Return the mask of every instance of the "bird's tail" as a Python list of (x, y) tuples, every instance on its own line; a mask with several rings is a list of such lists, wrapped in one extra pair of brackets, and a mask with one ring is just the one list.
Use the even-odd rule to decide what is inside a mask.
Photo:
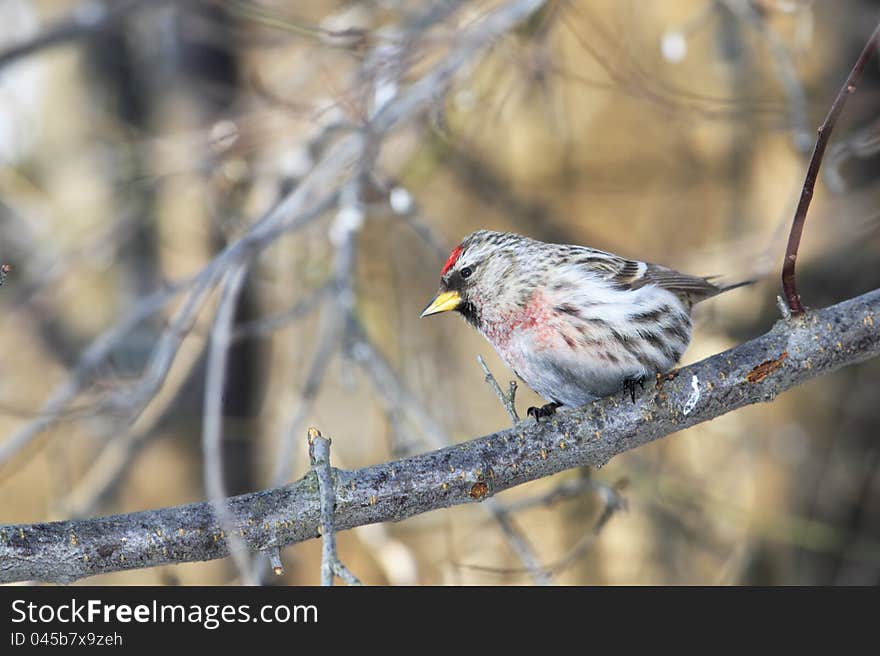
[(715, 288), (710, 294), (698, 300), (704, 300), (735, 289), (753, 284), (757, 282), (757, 278), (745, 280), (730, 284), (725, 284), (718, 281), (719, 276), (709, 276), (704, 279)]

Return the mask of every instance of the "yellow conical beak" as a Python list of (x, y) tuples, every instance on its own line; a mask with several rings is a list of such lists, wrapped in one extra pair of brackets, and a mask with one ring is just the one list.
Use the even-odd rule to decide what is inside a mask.
[(462, 299), (458, 291), (446, 291), (438, 294), (425, 309), (420, 316), (423, 317), (438, 313), (454, 310), (461, 304)]

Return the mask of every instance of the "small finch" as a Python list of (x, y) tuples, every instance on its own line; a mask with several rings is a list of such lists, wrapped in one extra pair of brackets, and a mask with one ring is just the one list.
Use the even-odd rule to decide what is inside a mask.
[(646, 377), (669, 371), (681, 357), (692, 337), (691, 308), (696, 303), (749, 282), (719, 287), (708, 278), (684, 274), (656, 264), (636, 261), (583, 246), (545, 243), (515, 234), (480, 230), (466, 237), (451, 253), (441, 272), (440, 290), (420, 316), (455, 310), (482, 333), (516, 375), (551, 403), (528, 411), (537, 419), (551, 414), (560, 406), (578, 406), (623, 390), (635, 401), (635, 385), (643, 386)]

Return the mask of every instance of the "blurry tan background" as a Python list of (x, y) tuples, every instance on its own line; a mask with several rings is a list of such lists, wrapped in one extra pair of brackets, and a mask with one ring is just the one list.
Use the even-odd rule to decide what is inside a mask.
[[(762, 282), (700, 306), (688, 363), (765, 332), (777, 318), (778, 268), (815, 130), (880, 15), (880, 2), (781, 0), (576, 0), (552, 2), (470, 65), (429, 114), (386, 137), (374, 173), (384, 186), (364, 201), (353, 280), (355, 312), (376, 351), (368, 355), (342, 333), (325, 286), (333, 271), (341, 209), (267, 248), (250, 272), (235, 319), (261, 331), (233, 348), (224, 403), (224, 470), (229, 493), (260, 489), (306, 472), (305, 431), (312, 424), (333, 439), (333, 465), (356, 468), (492, 432), (509, 422), (475, 360), (482, 354), (503, 386), (511, 375), (480, 336), (454, 316), (417, 319), (435, 289), (444, 256), (464, 235), (478, 228), (515, 231), (546, 240), (580, 243), (706, 275), (762, 276)], [(500, 2), (291, 2), (252, 1), (137, 3), (119, 19), (0, 67), (0, 260), (15, 267), (0, 296), (0, 443), (33, 418), (55, 386), (67, 379), (86, 346), (149, 293), (198, 270), (301, 179), (336, 132), (354, 129), (380, 103), (432, 67), (460, 28)], [(516, 522), (551, 581), (562, 584), (873, 584), (880, 582), (880, 363), (874, 361), (813, 382), (763, 406), (746, 408), (614, 459), (600, 471), (571, 471), (500, 495)], [(129, 397), (180, 298), (121, 339), (97, 377), (51, 426), (0, 468), (0, 523), (19, 523), (124, 512), (204, 500), (201, 430), (205, 347), (216, 304), (215, 296), (200, 312), (158, 393), (132, 422)], [(835, 131), (798, 262), (805, 304), (823, 306), (880, 286), (879, 69), (874, 59)], [(339, 534), (340, 557), (367, 584), (525, 584), (535, 580), (485, 509), (475, 504)], [(81, 26), (105, 16), (102, 2), (0, 0), (0, 50), (74, 20)], [(230, 562), (222, 560), (88, 578), (87, 583), (232, 584), (238, 577)], [(284, 550), (285, 585), (319, 581), (320, 545), (313, 541)], [(382, 44), (411, 36), (407, 58), (381, 60)], [(608, 497), (626, 499), (627, 509), (603, 515)], [(520, 384), (519, 412), (540, 400)], [(260, 319), (292, 308), (297, 312), (270, 325)], [(294, 441), (290, 458), (278, 455), (286, 435)]]

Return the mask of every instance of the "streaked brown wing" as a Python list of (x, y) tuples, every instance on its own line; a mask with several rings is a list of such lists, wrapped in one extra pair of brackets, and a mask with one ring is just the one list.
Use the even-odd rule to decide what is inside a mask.
[(577, 251), (586, 255), (579, 261), (622, 289), (638, 289), (650, 284), (654, 284), (679, 296), (684, 301), (692, 304), (718, 294), (724, 289), (712, 283), (708, 278), (686, 274), (659, 265), (631, 260), (606, 252), (582, 247)]
[(685, 298), (694, 303), (720, 293), (722, 289), (703, 277), (686, 274), (656, 264), (647, 264), (644, 274), (631, 284), (633, 290), (651, 283)]

